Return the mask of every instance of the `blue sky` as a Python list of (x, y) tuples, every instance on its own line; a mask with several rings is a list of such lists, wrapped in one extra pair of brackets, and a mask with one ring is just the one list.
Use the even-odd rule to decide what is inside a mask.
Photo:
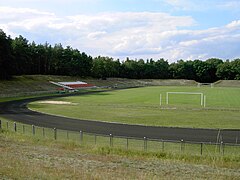
[(134, 58), (151, 58), (155, 59), (164, 58), (171, 62), (181, 59), (188, 60), (200, 59), (205, 60), (208, 58), (215, 57), (225, 59), (234, 59), (240, 57), (240, 0), (9, 0), (0, 2), (0, 28), (13, 38), (21, 34), (29, 40), (39, 43), (49, 42), (50, 44), (61, 43), (65, 46), (69, 45), (93, 56), (101, 55), (105, 56), (109, 56), (123, 60), (127, 57)]

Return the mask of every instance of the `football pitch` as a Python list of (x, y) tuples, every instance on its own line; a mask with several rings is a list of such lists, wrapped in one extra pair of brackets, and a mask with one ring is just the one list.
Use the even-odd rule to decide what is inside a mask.
[(215, 88), (205, 87), (167, 86), (153, 86), (151, 87), (135, 88), (110, 91), (98, 93), (52, 99), (50, 104), (48, 101), (42, 102), (34, 102), (29, 105), (30, 109), (50, 114), (70, 117), (79, 119), (112, 122), (131, 124), (137, 124), (149, 126), (187, 127), (200, 128), (221, 128), (240, 129), (240, 88), (213, 87)]

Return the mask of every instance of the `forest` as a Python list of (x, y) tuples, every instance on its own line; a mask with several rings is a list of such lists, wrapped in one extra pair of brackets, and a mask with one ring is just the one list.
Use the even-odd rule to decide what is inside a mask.
[(162, 58), (156, 59), (131, 59), (127, 58), (124, 60), (115, 59), (111, 57), (104, 57), (102, 56), (94, 57), (71, 47), (70, 46), (64, 47), (60, 44), (56, 44), (53, 46), (47, 43), (43, 44), (37, 44), (34, 42), (29, 42), (27, 39), (20, 35), (13, 39), (0, 29), (0, 79), (9, 79), (15, 75), (32, 75), (36, 74), (49, 75), (62, 75), (86, 77), (100, 78), (105, 79), (109, 77), (113, 77), (139, 79), (188, 79), (208, 83), (214, 82), (220, 79), (229, 80), (240, 80), (240, 59), (224, 60), (217, 58), (212, 58), (205, 60), (183, 60), (181, 59), (176, 62), (170, 63), (166, 60)]

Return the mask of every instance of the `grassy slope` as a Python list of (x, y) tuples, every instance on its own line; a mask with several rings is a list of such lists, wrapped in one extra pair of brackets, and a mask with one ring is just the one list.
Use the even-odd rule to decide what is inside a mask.
[(162, 153), (149, 153), (128, 151), (103, 147), (90, 148), (86, 146), (80, 146), (74, 143), (68, 142), (59, 142), (46, 140), (42, 140), (22, 135), (16, 133), (6, 132), (0, 133), (0, 179), (164, 179), (236, 179), (240, 176), (239, 163), (239, 158), (232, 159), (219, 157), (214, 158), (210, 157), (188, 156)]
[[(48, 82), (53, 81), (59, 82), (60, 81), (71, 81), (82, 80), (94, 84), (98, 86), (116, 86), (120, 87), (141, 86), (151, 85), (170, 86), (174, 86), (172, 85), (179, 86), (196, 86), (197, 82), (190, 80), (154, 80), (150, 79), (140, 80), (129, 79), (115, 78), (109, 78), (106, 80), (98, 80), (89, 78), (73, 77), (65, 76), (43, 75), (26, 75), (22, 76), (16, 76), (12, 79), (7, 81), (0, 81), (0, 97), (15, 97), (21, 95), (25, 95), (41, 93), (52, 92), (56, 91), (56, 87)], [(229, 87), (233, 86), (236, 87), (240, 87), (240, 81), (234, 80), (236, 81), (228, 81), (222, 80), (224, 81), (219, 81), (215, 83), (215, 86), (223, 87), (221, 86)]]
[(240, 80), (220, 80), (214, 83), (214, 86), (221, 87), (240, 87)]
[(72, 81), (77, 80), (77, 77), (59, 76), (36, 75), (26, 75), (24, 76), (16, 76), (14, 77), (10, 80), (0, 81), (0, 97), (15, 97), (27, 95), (32, 95), (44, 93), (49, 93), (56, 92), (57, 87), (48, 82), (51, 81)]
[(53, 81), (57, 82), (62, 81), (73, 81), (82, 80), (95, 85), (100, 86), (109, 86), (128, 87), (133, 86), (156, 85), (196, 85), (196, 81), (186, 80), (133, 80), (118, 78), (110, 78), (106, 80), (100, 80), (88, 78), (75, 77), (65, 76), (43, 75), (27, 75), (23, 76), (17, 76), (13, 77), (13, 79), (5, 81), (0, 81), (0, 97), (15, 97), (21, 95), (27, 95), (43, 93), (50, 92), (55, 92), (57, 88), (56, 86), (49, 83), (49, 81)]
[[(33, 103), (28, 106), (33, 109), (52, 114), (62, 115), (80, 119), (101, 120), (110, 122), (114, 121), (115, 122), (135, 124), (140, 124), (158, 126), (198, 127), (207, 128), (240, 128), (240, 123), (239, 119), (240, 115), (240, 92), (238, 88), (211, 88), (205, 87), (201, 88), (193, 87), (169, 87), (159, 86), (157, 87), (148, 87), (135, 89), (131, 89), (87, 95), (83, 96), (59, 98), (55, 100), (70, 101), (68, 102), (78, 103), (78, 105), (58, 105)], [(165, 101), (165, 95), (167, 91), (188, 92), (203, 92), (207, 97), (207, 109), (202, 109), (200, 106), (200, 97), (196, 96), (186, 96), (176, 95), (170, 99), (171, 105), (166, 106)], [(162, 109), (159, 109), (159, 95), (161, 92), (163, 96), (163, 104)], [(172, 108), (177, 106), (177, 109), (163, 109), (165, 108)]]

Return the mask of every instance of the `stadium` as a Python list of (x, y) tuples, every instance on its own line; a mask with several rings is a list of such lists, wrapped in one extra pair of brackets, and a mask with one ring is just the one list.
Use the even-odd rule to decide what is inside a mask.
[[(239, 136), (238, 125), (240, 101), (239, 91), (237, 87), (221, 87), (220, 81), (214, 85), (198, 87), (197, 83), (189, 82), (182, 86), (168, 86), (164, 85), (167, 81), (159, 81), (153, 85), (149, 86), (149, 82), (145, 81), (146, 86), (137, 86), (144, 83), (135, 81), (136, 86), (129, 87), (129, 80), (114, 80), (114, 89), (109, 86), (99, 87), (90, 83), (80, 81), (68, 82), (49, 82), (52, 84), (63, 88), (64, 94), (60, 92), (60, 96), (44, 97), (26, 99), (25, 101), (17, 103), (19, 107), (28, 107), (27, 111), (32, 111), (48, 114), (48, 118), (31, 119), (20, 115), (14, 117), (15, 120), (33, 125), (73, 131), (83, 131), (87, 133), (95, 133), (105, 135), (111, 134), (115, 136), (131, 138), (140, 138), (147, 137), (152, 139), (171, 140), (177, 141), (181, 140), (193, 142), (219, 143), (222, 142), (238, 144)], [(60, 123), (51, 121), (51, 115), (61, 118), (66, 117), (74, 119), (76, 124), (69, 124), (67, 119), (63, 119)], [(11, 103), (9, 107), (3, 104), (5, 111), (11, 111)], [(121, 89), (116, 89), (116, 83), (121, 84)], [(206, 131), (213, 132), (207, 138)], [(85, 122), (92, 123), (92, 125), (86, 125)], [(145, 126), (145, 131), (139, 130)], [(122, 126), (121, 130), (116, 126)], [(185, 81), (179, 80), (180, 84)], [(136, 129), (128, 128), (135, 126)], [(193, 133), (194, 130), (200, 133)], [(165, 129), (162, 135), (162, 129)], [(123, 88), (124, 84), (127, 87)]]
[[(108, 147), (112, 149), (121, 149), (121, 151), (131, 152), (160, 153), (181, 154), (188, 157), (194, 157), (201, 156), (203, 159), (207, 157), (228, 157), (235, 158), (239, 156), (239, 114), (240, 100), (239, 81), (222, 81), (209, 85), (200, 85), (194, 81), (188, 80), (141, 80), (113, 78), (105, 80), (81, 79), (74, 81), (69, 81), (68, 77), (62, 81), (57, 81), (60, 77), (32, 76), (25, 76), (21, 86), (21, 94), (16, 95), (25, 97), (13, 100), (9, 99), (0, 103), (0, 117), (2, 129), (40, 139), (50, 140), (50, 142), (72, 142), (91, 149), (98, 147)], [(37, 88), (34, 96), (32, 96), (28, 89), (35, 89), (36, 83), (35, 79), (39, 79), (37, 86), (45, 88)], [(4, 84), (5, 87), (15, 86), (16, 82), (9, 84)], [(27, 79), (34, 79), (31, 86)]]

